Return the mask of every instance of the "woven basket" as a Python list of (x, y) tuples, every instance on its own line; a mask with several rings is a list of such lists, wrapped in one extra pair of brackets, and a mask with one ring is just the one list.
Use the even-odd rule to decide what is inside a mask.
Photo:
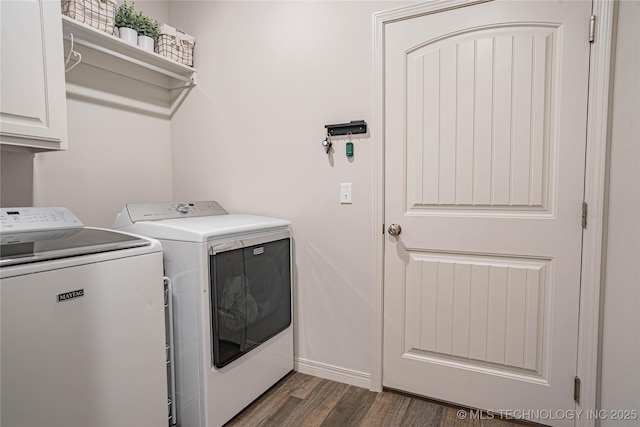
[(170, 59), (182, 64), (193, 67), (193, 55), (195, 43), (195, 38), (166, 24), (161, 24), (160, 29), (160, 34), (156, 41), (155, 48), (155, 52)]
[(62, 14), (112, 35), (114, 34), (115, 12), (116, 14), (117, 4), (116, 0), (62, 0), (61, 5)]

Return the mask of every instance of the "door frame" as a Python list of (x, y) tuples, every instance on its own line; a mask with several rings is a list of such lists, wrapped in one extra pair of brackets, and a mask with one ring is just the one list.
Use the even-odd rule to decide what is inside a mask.
[[(581, 381), (581, 396), (577, 409), (586, 411), (598, 409), (597, 393), (598, 379), (600, 306), (603, 266), (603, 238), (606, 226), (607, 152), (610, 137), (611, 89), (613, 74), (614, 25), (618, 2), (607, 0), (592, 0), (592, 12), (596, 17), (596, 37), (591, 49), (586, 140), (586, 158), (584, 200), (589, 205), (587, 226), (583, 232), (583, 236), (578, 344), (577, 375)], [(374, 237), (374, 278), (372, 298), (372, 356), (371, 391), (382, 391), (383, 347), (383, 316), (384, 246), (385, 242), (384, 219), (385, 198), (384, 189), (385, 176), (384, 163), (385, 134), (384, 93), (384, 46), (385, 26), (391, 23), (492, 0), (434, 0), (429, 2), (373, 14), (374, 58)], [(596, 421), (581, 417), (575, 426), (594, 426)], [(588, 23), (585, 23), (585, 37), (587, 37)]]

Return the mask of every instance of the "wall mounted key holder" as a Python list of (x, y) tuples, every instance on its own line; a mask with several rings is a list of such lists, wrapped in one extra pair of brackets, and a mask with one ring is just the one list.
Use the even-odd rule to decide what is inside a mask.
[(356, 120), (348, 123), (336, 124), (325, 125), (325, 127), (329, 136), (335, 136), (353, 134), (358, 134), (367, 133), (367, 123), (363, 120)]

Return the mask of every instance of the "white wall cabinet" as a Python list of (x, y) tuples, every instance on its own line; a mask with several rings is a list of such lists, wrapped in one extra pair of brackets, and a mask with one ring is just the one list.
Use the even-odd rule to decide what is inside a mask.
[(0, 140), (3, 149), (19, 149), (33, 151), (58, 150), (67, 149), (66, 112), (64, 60), (60, 3), (56, 1), (44, 0), (23, 0), (21, 1), (0, 1), (1, 38), (0, 107)]

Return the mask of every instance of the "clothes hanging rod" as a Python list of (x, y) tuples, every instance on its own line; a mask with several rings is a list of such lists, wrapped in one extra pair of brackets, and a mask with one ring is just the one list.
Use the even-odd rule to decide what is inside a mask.
[(93, 64), (85, 63), (84, 62), (84, 66), (92, 67), (97, 69), (106, 71), (119, 76), (134, 80), (140, 83), (150, 87), (164, 89), (169, 91), (182, 90), (192, 88), (196, 86), (196, 84), (190, 84), (188, 83), (182, 86), (172, 87), (168, 88), (164, 86), (149, 82), (145, 80), (112, 70), (108, 68)]
[[(159, 73), (176, 79), (191, 84), (195, 84), (193, 77), (187, 77), (167, 70), (162, 68), (128, 56), (104, 47), (81, 39), (74, 35), (74, 43), (115, 57), (125, 61)], [(66, 33), (63, 38), (69, 40), (72, 38)]]

